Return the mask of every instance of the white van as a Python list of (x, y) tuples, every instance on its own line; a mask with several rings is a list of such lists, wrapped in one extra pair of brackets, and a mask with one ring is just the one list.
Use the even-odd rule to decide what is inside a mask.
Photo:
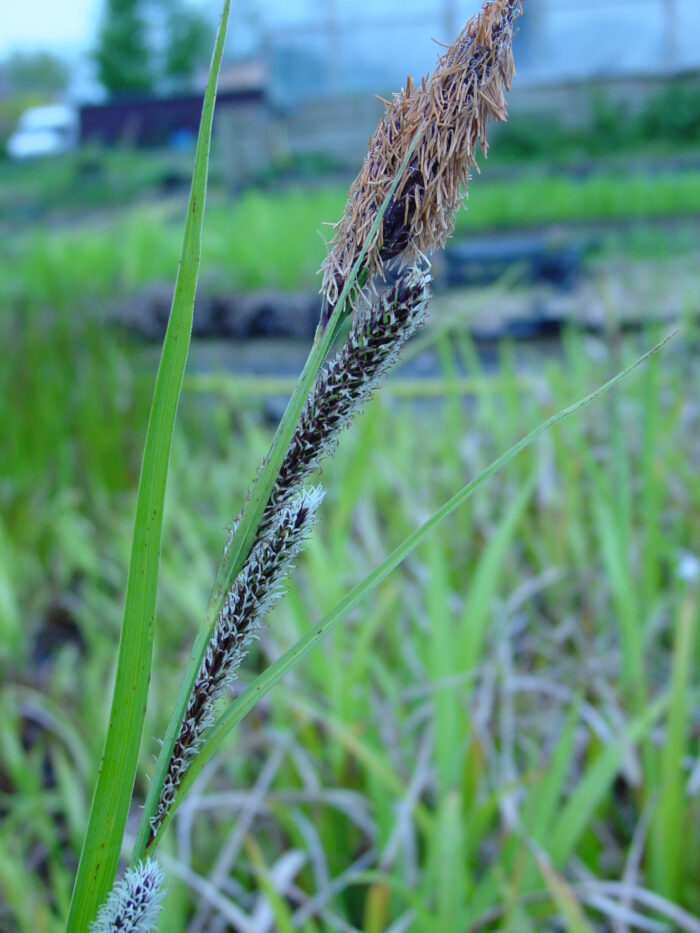
[(10, 157), (18, 161), (41, 157), (58, 155), (70, 151), (76, 147), (78, 142), (78, 114), (76, 109), (68, 105), (56, 104), (32, 108), (23, 113), (14, 132), (7, 143), (7, 151)]

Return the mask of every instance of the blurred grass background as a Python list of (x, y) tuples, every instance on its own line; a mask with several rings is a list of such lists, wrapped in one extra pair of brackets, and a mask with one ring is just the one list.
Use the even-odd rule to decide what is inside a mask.
[[(169, 890), (161, 930), (285, 930), (700, 930), (700, 705), (697, 578), (700, 549), (700, 387), (696, 296), (689, 292), (682, 336), (612, 396), (544, 437), (450, 521), (245, 722), (229, 752), (209, 768), (165, 845)], [(93, 151), (26, 165), (0, 164), (0, 427), (0, 670), (0, 929), (37, 932), (62, 929), (106, 725), (140, 459), (154, 375), (153, 350), (103, 322), (104, 306), (154, 281), (173, 280), (180, 239), (187, 154)], [(328, 492), (319, 524), (286, 599), (278, 604), (246, 676), (285, 650), (392, 547), (468, 479), (545, 417), (591, 390), (661, 336), (661, 324), (644, 318), (630, 334), (617, 325), (614, 307), (604, 329), (592, 334), (572, 322), (555, 345), (537, 345), (525, 359), (520, 345), (503, 340), (488, 361), (470, 333), (468, 315), (435, 322), (420, 348), (438, 374), (409, 384), (398, 377), (348, 433), (322, 478)], [(606, 252), (623, 262), (641, 256), (656, 277), (669, 276), (668, 258), (697, 255), (700, 176), (696, 110), (689, 106), (682, 129), (644, 135), (638, 125), (603, 148), (600, 133), (549, 137), (516, 125), (475, 185), (456, 234), (547, 226), (602, 225), (584, 261)], [(154, 679), (136, 797), (144, 796), (154, 753), (211, 585), (224, 534), (271, 439), (278, 393), (214, 370), (212, 380), (186, 383), (168, 490)], [(205, 229), (203, 281), (218, 289), (312, 289), (323, 250), (321, 223), (339, 217), (346, 186), (332, 177), (318, 184), (286, 167), (232, 198), (216, 169)]]

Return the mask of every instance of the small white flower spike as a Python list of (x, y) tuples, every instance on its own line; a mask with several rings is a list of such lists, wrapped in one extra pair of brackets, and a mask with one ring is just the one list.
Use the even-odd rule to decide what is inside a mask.
[(90, 933), (149, 933), (154, 930), (160, 910), (162, 898), (165, 892), (162, 888), (164, 873), (157, 861), (147, 857), (146, 862), (140, 862), (133, 868), (129, 868), (121, 880), (116, 882), (107, 899), (100, 909), (90, 928)]

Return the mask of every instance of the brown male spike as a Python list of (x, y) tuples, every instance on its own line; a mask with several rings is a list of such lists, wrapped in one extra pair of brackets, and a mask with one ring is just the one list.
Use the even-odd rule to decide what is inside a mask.
[(416, 88), (410, 79), (388, 105), (372, 139), (363, 166), (350, 189), (344, 215), (338, 224), (322, 267), (323, 323), (327, 322), (347, 278), (416, 132), (422, 131), (415, 153), (388, 207), (367, 252), (364, 270), (369, 281), (383, 270), (383, 263), (398, 256), (410, 264), (429, 250), (442, 247), (454, 229), (455, 215), (466, 191), (470, 168), (476, 165), (476, 144), (487, 154), (486, 126), (489, 118), (502, 121), (507, 118), (505, 92), (509, 90), (515, 73), (512, 51), (513, 26), (521, 10), (521, 0), (485, 0), (479, 14), (472, 18), (438, 61), (434, 73)]

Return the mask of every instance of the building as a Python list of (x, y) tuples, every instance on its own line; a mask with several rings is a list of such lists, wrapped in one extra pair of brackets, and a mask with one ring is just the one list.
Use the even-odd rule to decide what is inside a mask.
[[(268, 64), (272, 99), (287, 106), (307, 98), (400, 87), (408, 73), (419, 77), (432, 68), (438, 49), (431, 38), (448, 42), (480, 5), (480, 0), (326, 0), (270, 0), (262, 5), (249, 0), (248, 33), (249, 43)], [(574, 80), (666, 74), (700, 69), (700, 2), (696, 0), (528, 0), (515, 47), (520, 83), (551, 83)]]

